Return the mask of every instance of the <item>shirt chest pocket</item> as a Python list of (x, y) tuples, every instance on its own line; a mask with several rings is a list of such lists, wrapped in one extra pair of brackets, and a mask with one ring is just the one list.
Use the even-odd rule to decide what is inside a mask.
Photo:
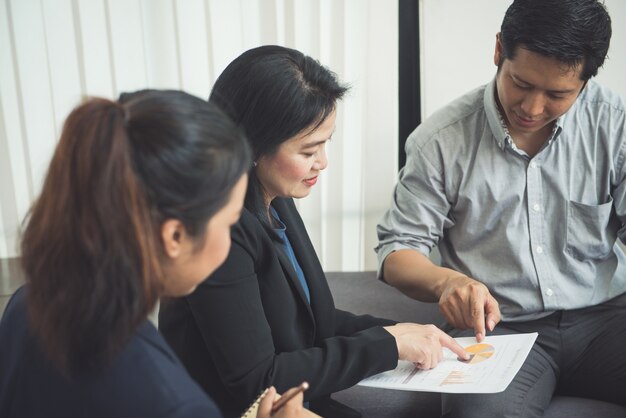
[(605, 259), (609, 256), (616, 241), (618, 225), (612, 225), (617, 223), (617, 220), (611, 217), (613, 204), (613, 200), (610, 198), (608, 202), (598, 205), (589, 205), (571, 201), (568, 202), (567, 213), (567, 228), (566, 251), (579, 260), (596, 260)]

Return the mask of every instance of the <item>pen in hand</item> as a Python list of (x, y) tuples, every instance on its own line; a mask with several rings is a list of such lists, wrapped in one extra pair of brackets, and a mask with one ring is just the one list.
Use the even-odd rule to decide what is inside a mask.
[(281, 396), (273, 405), (271, 411), (272, 414), (276, 412), (295, 396), (301, 392), (303, 392), (309, 388), (309, 384), (307, 382), (303, 382), (298, 386), (290, 389)]

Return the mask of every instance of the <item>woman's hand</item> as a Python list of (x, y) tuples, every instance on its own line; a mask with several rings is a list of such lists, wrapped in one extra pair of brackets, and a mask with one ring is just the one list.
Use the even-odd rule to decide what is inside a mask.
[[(273, 404), (277, 401), (279, 397), (274, 387), (271, 387), (267, 393), (260, 402), (257, 414), (257, 418), (311, 418), (317, 416), (303, 407), (303, 393), (301, 392), (296, 395), (281, 407), (279, 410), (272, 414), (271, 412)], [(289, 389), (294, 390), (295, 388)]]
[(465, 360), (469, 360), (469, 354), (451, 337), (433, 325), (423, 325), (411, 323), (402, 323), (391, 326), (383, 327), (395, 338), (398, 349), (399, 359), (413, 362), (418, 367), (422, 369), (429, 369), (433, 368), (440, 362), (443, 357), (443, 347), (447, 347), (461, 359)]

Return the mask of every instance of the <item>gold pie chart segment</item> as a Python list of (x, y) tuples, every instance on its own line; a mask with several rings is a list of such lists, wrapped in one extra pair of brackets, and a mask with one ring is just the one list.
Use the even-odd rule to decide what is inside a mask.
[(488, 344), (482, 343), (471, 345), (465, 348), (465, 351), (471, 354), (471, 359), (466, 363), (472, 364), (476, 364), (484, 361), (492, 357), (495, 352), (494, 346)]

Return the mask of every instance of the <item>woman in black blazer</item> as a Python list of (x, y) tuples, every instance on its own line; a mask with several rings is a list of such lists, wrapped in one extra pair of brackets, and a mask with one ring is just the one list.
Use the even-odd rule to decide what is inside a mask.
[(254, 161), (241, 220), (232, 230), (232, 246), (226, 262), (188, 297), (162, 303), (159, 319), (160, 329), (192, 375), (229, 416), (234, 416), (266, 386), (275, 385), (280, 391), (306, 379), (312, 386), (305, 394), (312, 410), (326, 417), (359, 416), (357, 412), (330, 399), (329, 394), (351, 386), (366, 377), (395, 367), (399, 358), (416, 362), (425, 368), (434, 367), (442, 355), (442, 346), (447, 346), (464, 357), (464, 352), (451, 338), (433, 326), (402, 324), (369, 316), (358, 316), (336, 309), (323, 271), (292, 199), (306, 197), (327, 164), (325, 146), (335, 129), (336, 103), (347, 90), (336, 81), (335, 75), (314, 60), (294, 50), (277, 46), (266, 46), (249, 50), (233, 61), (219, 77), (209, 100), (218, 104), (245, 130), (253, 151)]
[[(67, 119), (39, 198), (31, 211), (22, 241), (22, 265), (28, 283), (14, 294), (0, 322), (0, 416), (4, 418), (55, 417), (221, 417), (219, 410), (189, 375), (147, 317), (161, 295), (187, 295), (227, 257), (230, 228), (239, 217), (245, 195), (250, 154), (242, 134), (228, 118), (212, 104), (178, 91), (144, 91), (123, 96), (119, 101), (92, 99), (77, 107)], [(293, 417), (308, 416), (299, 397), (272, 416)], [(270, 418), (274, 389), (260, 407), (259, 417)]]

